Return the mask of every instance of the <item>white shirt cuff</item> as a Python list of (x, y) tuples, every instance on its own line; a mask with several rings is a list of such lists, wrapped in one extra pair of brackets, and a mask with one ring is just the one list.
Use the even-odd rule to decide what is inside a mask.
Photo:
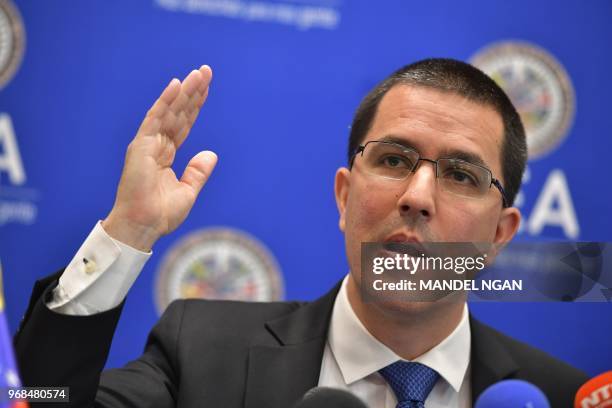
[(53, 299), (46, 304), (50, 309), (63, 314), (80, 315), (88, 315), (105, 311), (118, 306), (126, 296), (129, 290), (152, 254), (140, 251), (110, 237), (102, 227), (101, 222), (98, 222), (65, 270), (59, 280), (58, 286), (53, 290)]

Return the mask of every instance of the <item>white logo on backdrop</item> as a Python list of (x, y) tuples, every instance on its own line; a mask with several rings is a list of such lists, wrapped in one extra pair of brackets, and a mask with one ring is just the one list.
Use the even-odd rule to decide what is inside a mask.
[[(34, 222), (38, 212), (37, 207), (34, 203), (38, 198), (38, 192), (25, 186), (27, 178), (15, 131), (11, 117), (8, 113), (0, 113), (0, 226), (11, 222), (25, 224), (30, 224)], [(0, 89), (8, 84), (15, 74), (21, 63), (25, 46), (25, 32), (22, 20), (18, 11), (10, 0), (0, 0)]]
[(550, 53), (539, 47), (529, 43), (509, 41), (492, 44), (476, 54), (472, 59), (473, 64), (480, 68), (495, 80), (506, 92), (519, 112), (527, 134), (528, 151), (530, 159), (538, 158), (554, 150), (566, 137), (574, 117), (575, 105), (573, 86), (565, 69)]
[[(0, 117), (0, 226), (12, 222), (26, 224), (30, 224), (35, 221), (37, 213), (37, 207), (33, 202), (38, 199), (38, 191), (24, 187), (26, 180), (26, 175), (10, 115), (1, 112)], [(6, 175), (8, 180), (8, 186), (3, 183), (4, 175)]]
[[(539, 158), (554, 151), (561, 143), (568, 133), (574, 116), (575, 108), (574, 90), (570, 79), (562, 64), (547, 51), (535, 45), (524, 42), (507, 41), (492, 44), (477, 53), (472, 59), (472, 63), (493, 78), (508, 95), (519, 112), (526, 131), (529, 159)], [(569, 185), (562, 169), (551, 169), (529, 214), (524, 214), (524, 218), (520, 231), (536, 236), (541, 235), (546, 227), (559, 229), (566, 238), (577, 239), (580, 233), (580, 227), (573, 203)], [(521, 191), (514, 202), (517, 207), (522, 207), (526, 199), (525, 194)], [(523, 178), (523, 184), (530, 183), (531, 171), (528, 167)]]
[[(531, 235), (536, 236), (541, 235), (545, 227), (551, 227), (560, 229), (565, 237), (571, 239), (578, 239), (580, 234), (580, 228), (577, 215), (575, 211), (568, 182), (563, 171), (559, 169), (553, 169), (548, 175), (546, 180), (529, 215), (523, 214), (524, 218), (520, 228), (520, 232), (525, 232)], [(522, 207), (525, 200), (525, 194), (521, 191), (517, 196), (515, 203), (518, 208)], [(531, 176), (531, 170), (527, 166), (523, 179), (523, 184), (529, 183)]]
[(17, 9), (9, 0), (0, 0), (0, 88), (4, 87), (12, 78), (21, 63), (25, 47), (25, 34), (21, 17)]
[(257, 22), (271, 23), (292, 26), (302, 30), (318, 28), (331, 30), (336, 29), (340, 22), (339, 1), (327, 0), (305, 0), (289, 2), (263, 1), (219, 0), (154, 0), (158, 6), (169, 11), (198, 14)]

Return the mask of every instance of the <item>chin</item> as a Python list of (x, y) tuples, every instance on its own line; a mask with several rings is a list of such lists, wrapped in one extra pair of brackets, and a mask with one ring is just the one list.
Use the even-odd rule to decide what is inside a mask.
[(394, 320), (404, 320), (425, 319), (432, 314), (436, 314), (457, 306), (457, 302), (441, 301), (426, 301), (422, 302), (412, 301), (390, 301), (380, 301), (370, 302), (368, 307), (374, 307), (378, 309), (380, 314)]

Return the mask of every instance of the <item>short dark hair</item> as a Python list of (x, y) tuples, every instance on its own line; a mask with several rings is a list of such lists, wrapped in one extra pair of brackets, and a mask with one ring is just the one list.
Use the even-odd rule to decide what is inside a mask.
[(433, 58), (423, 60), (404, 66), (382, 81), (363, 98), (355, 114), (350, 133), (348, 151), (349, 167), (354, 154), (370, 129), (380, 102), (386, 93), (393, 87), (397, 85), (407, 85), (427, 87), (460, 95), (471, 101), (492, 107), (501, 116), (504, 127), (504, 136), (500, 154), (506, 199), (509, 206), (513, 205), (520, 186), (527, 159), (527, 149), (525, 131), (519, 115), (507, 95), (490, 77), (474, 66), (454, 59)]

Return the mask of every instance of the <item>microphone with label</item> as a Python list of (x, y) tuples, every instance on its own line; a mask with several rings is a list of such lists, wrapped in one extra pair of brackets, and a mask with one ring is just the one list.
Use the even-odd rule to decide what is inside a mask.
[(538, 387), (526, 381), (513, 379), (511, 380), (504, 380), (494, 384), (487, 388), (478, 398), (473, 408), (550, 408), (550, 404), (544, 393)]
[(354, 395), (346, 391), (339, 389), (327, 387), (315, 387), (308, 391), (301, 400), (296, 403), (292, 408), (367, 408), (364, 402)]
[(581, 386), (576, 395), (574, 405), (575, 408), (595, 408), (612, 407), (612, 371), (608, 371), (593, 378)]

